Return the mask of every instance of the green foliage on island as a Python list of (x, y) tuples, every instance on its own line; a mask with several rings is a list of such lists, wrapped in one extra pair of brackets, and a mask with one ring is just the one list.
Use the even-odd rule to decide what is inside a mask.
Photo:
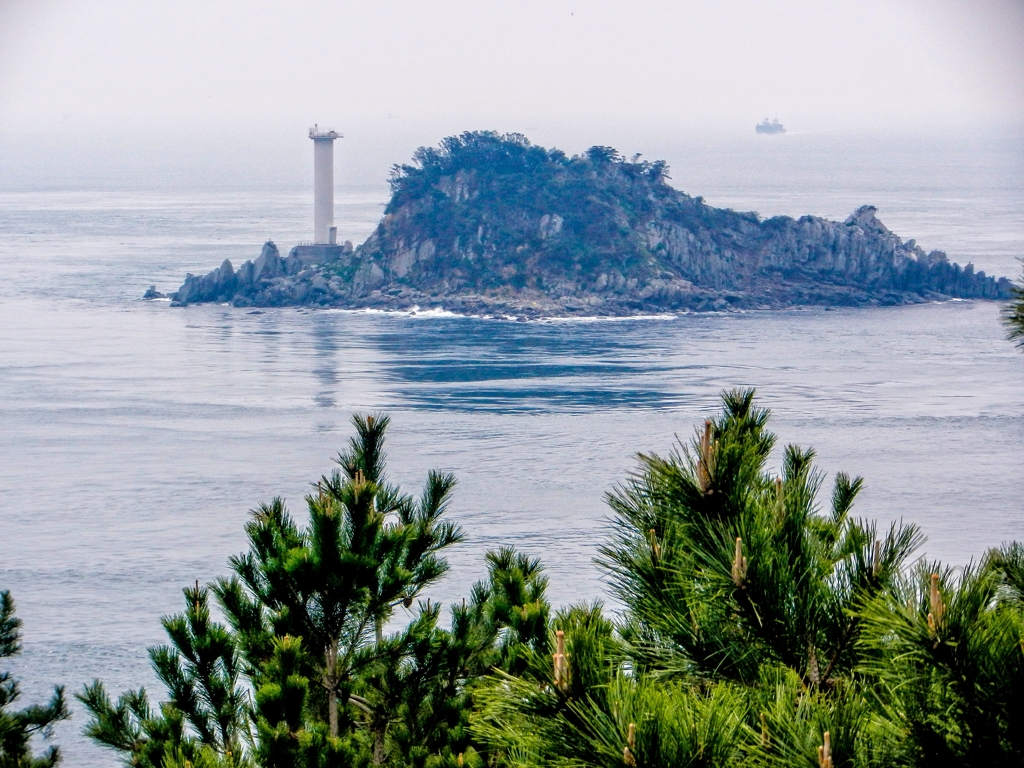
[[(627, 160), (611, 147), (596, 146), (577, 156), (531, 144), (524, 135), (469, 132), (444, 139), (438, 148), (420, 147), (411, 163), (394, 167), (390, 180), (392, 196), (385, 211), (385, 222), (394, 227), (387, 237), (435, 243), (436, 254), (431, 260), (429, 271), (483, 290), (505, 285), (543, 287), (544, 279), (572, 280), (611, 269), (624, 273), (657, 274), (652, 254), (636, 236), (635, 225), (658, 216), (660, 207), (668, 204), (680, 218), (704, 216), (715, 210), (675, 191), (667, 183), (667, 163)], [(371, 240), (365, 247), (368, 255), (379, 244)]]
[[(432, 472), (416, 497), (389, 482), (383, 452), (388, 417), (355, 417), (352, 444), (308, 497), (304, 524), (291, 517), (279, 499), (258, 508), (246, 528), (249, 549), (231, 560), (232, 578), (184, 590), (185, 611), (163, 619), (170, 644), (149, 650), (153, 665), (169, 694), (156, 708), (141, 688), (112, 700), (99, 681), (77, 695), (89, 712), (88, 736), (119, 753), (125, 764), (153, 768), (384, 766), (448, 767), (621, 766), (978, 766), (1022, 764), (1024, 751), (1024, 546), (1009, 544), (961, 570), (913, 559), (924, 538), (914, 525), (895, 524), (884, 530), (852, 513), (862, 480), (837, 473), (824, 510), (818, 501), (825, 479), (810, 450), (787, 446), (778, 476), (768, 468), (777, 440), (751, 390), (725, 393), (721, 411), (667, 456), (640, 454), (638, 468), (607, 497), (614, 516), (598, 560), (621, 611), (609, 614), (599, 602), (552, 608), (541, 563), (509, 548), (486, 555), (486, 577), (446, 614), (424, 594), (447, 570), (445, 554), (463, 535), (445, 514), (456, 483), (450, 475)], [(227, 621), (213, 620), (211, 598)]]
[[(19, 684), (8, 671), (0, 671), (0, 768), (51, 768), (61, 762), (61, 755), (58, 746), (51, 746), (45, 753), (38, 757), (33, 754), (31, 741), (35, 735), (48, 736), (54, 724), (69, 717), (63, 687), (55, 687), (53, 695), (49, 702), (43, 705), (31, 705), (19, 710), (12, 708), (21, 695)], [(14, 600), (8, 591), (0, 591), (0, 659), (10, 658), (21, 652), (21, 620), (16, 617)]]

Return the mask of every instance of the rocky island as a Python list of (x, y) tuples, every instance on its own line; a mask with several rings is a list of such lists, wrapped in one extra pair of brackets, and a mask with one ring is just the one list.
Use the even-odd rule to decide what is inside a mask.
[(624, 158), (611, 148), (596, 146), (576, 156), (533, 145), (522, 135), (475, 132), (445, 139), (437, 148), (419, 148), (412, 163), (394, 167), (390, 181), (392, 194), (379, 226), (362, 245), (296, 246), (283, 258), (274, 242), (265, 243), (260, 256), (235, 270), (228, 260), (205, 276), (190, 275), (171, 297), (175, 305), (226, 301), (238, 306), (304, 306), (389, 309), (440, 308), (464, 314), (527, 317), (783, 308), (800, 305), (862, 306), (913, 303), (954, 297), (998, 299), (1009, 298), (1012, 282), (951, 263), (943, 251), (926, 252), (912, 240), (904, 241), (877, 220), (875, 207), (862, 206), (842, 223), (811, 216), (762, 218), (755, 213), (716, 208), (669, 185), (667, 164)]

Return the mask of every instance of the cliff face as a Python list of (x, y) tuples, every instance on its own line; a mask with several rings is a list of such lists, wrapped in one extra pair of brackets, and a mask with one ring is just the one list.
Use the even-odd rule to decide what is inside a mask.
[[(682, 309), (721, 309), (727, 307), (778, 307), (799, 304), (893, 304), (947, 297), (1008, 298), (1011, 284), (950, 263), (943, 252), (926, 253), (912, 240), (905, 242), (878, 221), (874, 207), (863, 206), (842, 223), (814, 217), (761, 219), (756, 214), (717, 209), (668, 185), (666, 164), (624, 160), (611, 148), (596, 147), (576, 157), (534, 146), (521, 136), (472, 133), (444, 140), (438, 149), (419, 149), (412, 165), (396, 167), (392, 179), (392, 197), (376, 230), (361, 247), (319, 267), (295, 264), (290, 288), (273, 292), (257, 262), (239, 270), (235, 279), (244, 290), (230, 293), (229, 265), (183, 286), (176, 299), (183, 304), (217, 293), (216, 299), (245, 304), (314, 303), (347, 306), (441, 306), (458, 311), (524, 314), (611, 314)], [(284, 294), (304, 296), (301, 300), (282, 300)]]

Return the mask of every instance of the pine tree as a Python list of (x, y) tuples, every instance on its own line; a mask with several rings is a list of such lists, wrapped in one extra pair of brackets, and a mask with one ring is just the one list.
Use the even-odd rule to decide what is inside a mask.
[(247, 700), (242, 685), (239, 653), (234, 635), (223, 625), (210, 620), (209, 589), (197, 585), (184, 589), (186, 612), (162, 618), (162, 623), (172, 645), (152, 648), (148, 652), (155, 671), (168, 690), (169, 699), (154, 712), (144, 689), (126, 692), (113, 703), (101, 682), (96, 681), (76, 696), (84, 705), (92, 718), (85, 733), (97, 742), (120, 752), (128, 764), (154, 768), (169, 767), (177, 758), (196, 762), (202, 754), (206, 763), (217, 758), (226, 768), (246, 765), (245, 746), (250, 740)]
[(387, 481), (383, 448), (387, 417), (355, 417), (356, 435), (338, 461), (340, 469), (320, 479), (306, 499), (310, 523), (298, 526), (279, 498), (258, 508), (246, 528), (250, 550), (230, 560), (235, 576), (212, 587), (230, 627), (211, 620), (208, 588), (185, 589), (186, 612), (162, 620), (171, 644), (149, 650), (153, 666), (168, 692), (168, 700), (153, 708), (144, 689), (127, 692), (113, 702), (98, 680), (77, 695), (92, 716), (86, 732), (92, 739), (121, 753), (126, 763), (151, 768), (265, 766), (327, 766), (447, 761), (456, 766), (460, 753), (470, 760), (467, 682), (486, 672), (494, 661), (496, 632), (482, 603), (454, 608), (451, 632), (437, 627), (438, 608), (424, 603), (403, 630), (387, 636), (385, 626), (399, 607), (411, 610), (420, 592), (447, 572), (442, 550), (461, 539), (459, 527), (443, 519), (455, 484), (453, 476), (431, 471), (418, 499), (403, 493)]
[[(20, 698), (19, 686), (9, 672), (3, 671), (0, 675), (0, 768), (49, 768), (62, 762), (58, 746), (51, 746), (42, 756), (34, 757), (31, 750), (31, 740), (34, 735), (48, 736), (53, 725), (70, 717), (65, 701), (63, 686), (55, 687), (53, 696), (47, 704), (30, 706), (20, 710), (14, 710), (10, 707)], [(9, 591), (0, 591), (0, 659), (11, 657), (21, 652), (20, 635), (21, 620), (15, 616), (15, 603)]]
[[(539, 562), (507, 548), (487, 555), (488, 579), (473, 586), (470, 601), (452, 607), (450, 629), (439, 627), (440, 607), (428, 601), (412, 607), (419, 594), (448, 570), (440, 552), (462, 538), (458, 527), (442, 519), (456, 481), (449, 475), (431, 472), (421, 496), (415, 500), (387, 482), (383, 449), (387, 417), (355, 417), (356, 436), (337, 462), (342, 469), (320, 480), (307, 502), (311, 524), (303, 529), (292, 520), (279, 499), (260, 508), (247, 528), (251, 550), (231, 561), (237, 576), (220, 582), (216, 588), (250, 666), (260, 710), (257, 760), (271, 759), (263, 751), (272, 732), (293, 733), (299, 722), (323, 753), (378, 765), (471, 767), (480, 760), (468, 729), (475, 684), (495, 667), (515, 670), (524, 649), (546, 647), (548, 606), (544, 593), (546, 585)], [(265, 706), (285, 683), (263, 684), (287, 640), (295, 685), (302, 679), (302, 707), (292, 707), (292, 720), (271, 721)], [(392, 634), (384, 634), (384, 626), (399, 607), (413, 611), (408, 625)]]
[(479, 696), (480, 710), (473, 718), (474, 732), (507, 765), (576, 764), (617, 766), (842, 765), (879, 765), (894, 753), (895, 726), (880, 725), (874, 711), (863, 704), (867, 690), (858, 673), (865, 619), (857, 610), (881, 595), (895, 594), (907, 559), (923, 539), (913, 526), (895, 526), (880, 536), (874, 525), (850, 516), (861, 481), (837, 474), (829, 511), (821, 513), (815, 504), (824, 476), (813, 465), (813, 453), (791, 445), (782, 452), (782, 473), (775, 477), (766, 468), (777, 438), (766, 429), (770, 413), (755, 406), (752, 390), (725, 393), (721, 416), (706, 423), (689, 446), (677, 448), (668, 458), (641, 454), (638, 473), (608, 496), (615, 518), (611, 540), (600, 551), (612, 591), (626, 609), (615, 631), (596, 611), (580, 606), (550, 622), (547, 653), (529, 652), (527, 669), (518, 675), (496, 675)]
[(1024, 275), (1022, 275), (1020, 283), (1011, 287), (1012, 294), (1011, 300), (1003, 312), (1003, 319), (1007, 327), (1008, 338), (1016, 342), (1018, 346), (1024, 347)]
[(849, 515), (863, 481), (837, 473), (828, 514), (818, 513), (815, 502), (824, 477), (813, 465), (814, 453), (790, 445), (784, 450), (781, 476), (774, 476), (765, 470), (776, 437), (766, 430), (769, 412), (755, 407), (753, 390), (726, 392), (722, 417), (705, 423), (689, 448), (676, 451), (667, 458), (643, 454), (639, 474), (608, 497), (617, 518), (613, 541), (602, 549), (602, 562), (612, 576), (612, 589), (627, 607), (627, 635), (637, 663), (688, 677), (756, 682), (763, 666), (781, 664), (795, 671), (808, 687), (828, 688), (857, 665), (856, 642), (860, 624), (852, 610), (874, 595), (892, 588), (909, 556), (924, 540), (916, 527), (895, 525), (882, 537), (873, 524)]
[(353, 729), (350, 701), (358, 709), (368, 706), (353, 690), (355, 676), (378, 659), (383, 628), (398, 606), (410, 607), (422, 590), (443, 576), (449, 566), (439, 553), (463, 537), (457, 526), (443, 519), (455, 482), (453, 475), (431, 472), (419, 500), (405, 494), (388, 482), (385, 469), (384, 439), (389, 420), (385, 415), (353, 418), (357, 433), (346, 452), (336, 460), (342, 469), (320, 479), (315, 492), (306, 498), (310, 521), (308, 528), (298, 528), (279, 499), (260, 508), (246, 528), (251, 550), (231, 560), (236, 577), (218, 583), (217, 593), (253, 667), (268, 658), (274, 637), (301, 637), (309, 668), (304, 671), (323, 691), (313, 699), (323, 702), (330, 735), (334, 739)]

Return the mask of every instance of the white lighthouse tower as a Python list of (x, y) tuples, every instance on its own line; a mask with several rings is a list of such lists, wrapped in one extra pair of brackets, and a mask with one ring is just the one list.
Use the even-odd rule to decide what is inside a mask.
[(314, 234), (313, 243), (334, 245), (337, 241), (336, 228), (334, 224), (334, 176), (333, 141), (343, 136), (332, 130), (323, 130), (314, 125), (309, 132), (309, 137), (314, 143)]

